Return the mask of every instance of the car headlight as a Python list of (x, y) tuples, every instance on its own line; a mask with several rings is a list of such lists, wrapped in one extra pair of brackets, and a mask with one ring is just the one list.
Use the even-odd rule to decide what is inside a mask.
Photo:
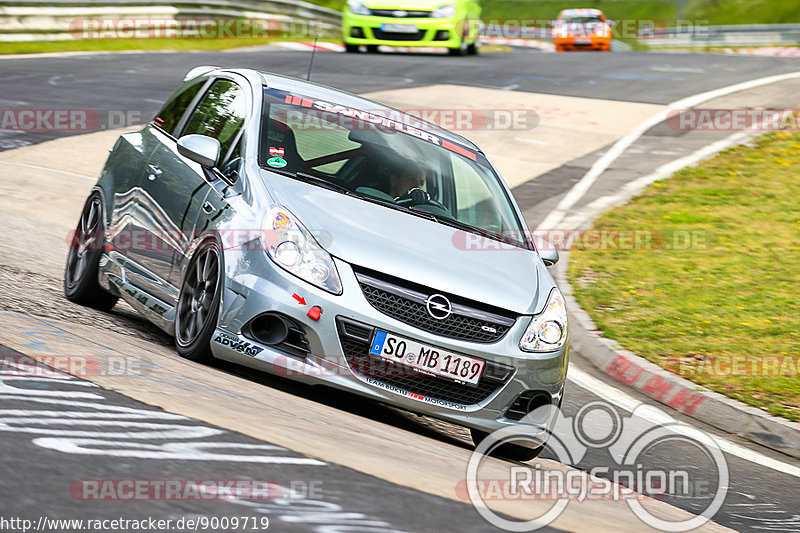
[(454, 16), (456, 11), (456, 6), (453, 4), (448, 4), (437, 7), (431, 14), (431, 18), (449, 18)]
[(319, 245), (309, 231), (292, 215), (284, 208), (278, 205), (274, 205), (269, 208), (264, 225), (264, 243), (267, 255), (279, 266), (294, 275), (320, 288), (337, 295), (342, 293), (342, 286), (336, 267), (330, 254)]
[(372, 15), (371, 10), (364, 5), (361, 1), (357, 0), (348, 0), (347, 4), (349, 9), (353, 14), (362, 15), (368, 15), (366, 16)]
[(568, 318), (564, 298), (558, 288), (554, 288), (551, 292), (546, 306), (543, 312), (533, 317), (519, 344), (521, 350), (528, 352), (548, 352), (560, 349), (566, 342), (568, 335)]

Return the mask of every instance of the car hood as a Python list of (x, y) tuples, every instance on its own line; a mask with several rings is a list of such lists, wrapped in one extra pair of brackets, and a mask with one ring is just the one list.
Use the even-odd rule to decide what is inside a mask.
[(544, 306), (544, 301), (554, 284), (536, 252), (508, 246), (501, 247), (496, 241), (480, 240), (490, 246), (466, 247), (465, 238), (478, 239), (482, 238), (442, 224), (280, 175), (264, 171), (264, 178), (275, 201), (294, 214), (330, 254), (350, 264), (364, 267), (459, 296), (522, 314), (533, 314)]

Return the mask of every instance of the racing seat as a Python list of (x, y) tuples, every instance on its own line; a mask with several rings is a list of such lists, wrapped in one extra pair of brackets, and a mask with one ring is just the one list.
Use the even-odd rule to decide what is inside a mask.
[(351, 188), (358, 192), (382, 199), (387, 200), (395, 200), (392, 196), (388, 194), (389, 186), (389, 172), (385, 156), (375, 150), (365, 157), (363, 162), (360, 165), (351, 183)]

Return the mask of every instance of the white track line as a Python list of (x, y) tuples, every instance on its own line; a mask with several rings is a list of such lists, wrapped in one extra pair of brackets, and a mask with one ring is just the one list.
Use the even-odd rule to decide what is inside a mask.
[(145, 53), (166, 54), (175, 53), (175, 50), (97, 50), (95, 51), (76, 51), (40, 53), (22, 54), (16, 54), (0, 55), (0, 60), (27, 59), (56, 58), (101, 55), (116, 54), (120, 55), (141, 54)]
[(4, 161), (0, 160), (0, 164), (5, 165), (21, 167), (42, 170), (58, 174), (60, 174), (72, 177), (77, 177), (95, 181), (97, 180), (97, 177), (88, 176), (67, 171), (36, 165), (25, 163), (10, 161)]
[[(622, 391), (570, 364), (568, 372), (569, 381), (611, 403), (629, 412), (633, 412), (636, 407), (644, 403)], [(720, 449), (726, 453), (765, 467), (800, 478), (800, 467), (783, 462), (714, 435), (710, 435), (716, 442)], [(659, 409), (653, 408), (653, 416), (650, 420), (655, 423), (665, 423), (675, 421), (669, 414)], [(658, 412), (663, 413), (663, 416), (657, 416)]]
[(671, 103), (663, 110), (641, 123), (630, 132), (619, 140), (604, 154), (598, 159), (581, 179), (570, 190), (567, 194), (539, 225), (540, 229), (556, 229), (568, 212), (587, 192), (601, 174), (626, 150), (648, 130), (666, 119), (670, 111), (694, 107), (709, 100), (744, 90), (791, 79), (800, 78), (800, 71), (790, 73), (765, 77), (736, 84), (687, 97)]
[(623, 185), (617, 194), (599, 197), (584, 207), (564, 218), (561, 222), (562, 227), (573, 229), (581, 228), (588, 224), (598, 216), (609, 209), (624, 202), (629, 198), (639, 193), (647, 186), (656, 181), (669, 177), (677, 171), (695, 164), (731, 146), (737, 145), (753, 136), (754, 132), (737, 132), (724, 139), (705, 146), (692, 153), (664, 164), (648, 175), (636, 179)]

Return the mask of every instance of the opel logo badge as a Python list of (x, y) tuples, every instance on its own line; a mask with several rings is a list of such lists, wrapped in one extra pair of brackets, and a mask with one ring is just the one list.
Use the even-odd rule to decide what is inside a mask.
[(407, 11), (403, 10), (397, 10), (393, 12), (393, 15), (397, 18), (404, 18), (408, 15)]
[(443, 320), (449, 317), (452, 313), (452, 309), (450, 301), (445, 296), (438, 294), (430, 295), (426, 300), (426, 308), (429, 314), (434, 318), (439, 320)]

